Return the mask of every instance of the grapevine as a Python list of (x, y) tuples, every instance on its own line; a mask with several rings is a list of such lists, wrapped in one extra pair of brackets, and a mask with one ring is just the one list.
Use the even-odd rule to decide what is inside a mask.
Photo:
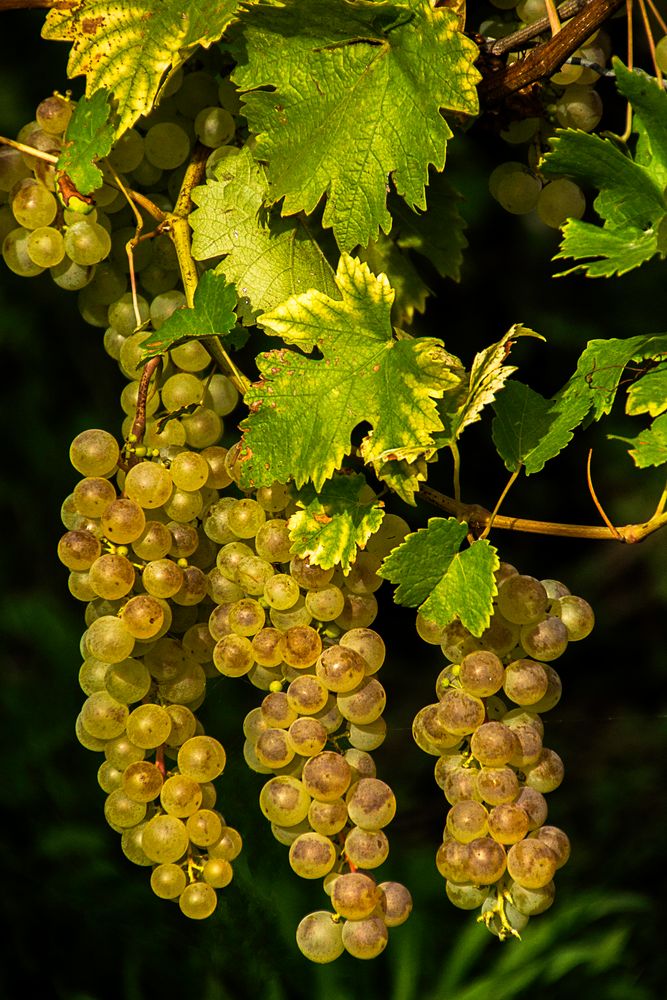
[[(382, 746), (393, 734), (384, 711), (405, 715), (395, 734), (436, 759), (434, 799), (446, 822), (432, 872), (443, 877), (442, 905), (478, 911), (478, 922), (510, 948), (531, 936), (532, 918), (556, 908), (554, 878), (571, 856), (570, 836), (548, 818), (548, 798), (576, 765), (574, 747), (548, 748), (549, 714), (570, 691), (552, 664), (593, 631), (593, 606), (558, 580), (521, 572), (511, 563), (511, 532), (539, 535), (635, 545), (667, 524), (667, 486), (627, 524), (613, 523), (595, 489), (590, 452), (584, 476), (598, 523), (582, 524), (512, 510), (520, 480), (540, 473), (568, 447), (585, 458), (584, 431), (624, 407), (625, 431), (608, 435), (636, 478), (667, 463), (667, 335), (637, 327), (626, 336), (584, 340), (550, 397), (527, 385), (529, 361), (550, 347), (528, 317), (489, 334), (476, 352), (456, 333), (426, 322), (434, 288), (466, 280), (465, 210), (448, 166), (469, 133), (490, 136), (498, 155), (487, 176), (489, 201), (549, 239), (558, 276), (616, 279), (641, 267), (663, 267), (667, 248), (667, 24), (653, 0), (637, 0), (637, 17), (615, 0), (499, 0), (480, 6), (417, 0), (381, 3), (307, 1), (187, 3), (182, 19), (155, 0), (0, 3), (0, 18), (12, 7), (46, 7), (43, 40), (70, 44), (67, 80), (55, 81), (17, 135), (0, 135), (0, 246), (5, 269), (74, 295), (83, 328), (92, 327), (124, 382), (115, 426), (78, 428), (69, 449), (73, 488), (62, 504), (58, 558), (69, 574), (69, 594), (82, 608), (79, 683), (84, 699), (72, 729), (83, 748), (103, 756), (97, 774), (106, 822), (157, 898), (176, 902), (185, 919), (222, 921), (220, 901), (237, 899), (236, 869), (253, 839), (228, 810), (227, 757), (240, 745), (258, 828), (283, 846), (283, 864), (312, 887), (312, 908), (291, 929), (301, 960), (374, 959), (399, 940), (420, 896), (394, 874), (390, 824), (406, 822)], [(383, 629), (390, 604), (416, 610), (416, 630), (426, 652), (413, 668), (424, 677), (434, 646), (443, 652), (433, 700), (410, 718), (391, 690), (399, 664)], [(466, 470), (476, 460), (461, 439), (474, 424), (509, 477), (499, 494), (466, 499)], [(256, 693), (252, 709), (217, 733), (199, 717), (234, 684)]]

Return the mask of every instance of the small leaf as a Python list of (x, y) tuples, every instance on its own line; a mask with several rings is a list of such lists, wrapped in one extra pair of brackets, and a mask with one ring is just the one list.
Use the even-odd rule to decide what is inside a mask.
[(407, 536), (404, 542), (385, 559), (378, 574), (399, 586), (395, 595), (396, 603), (419, 608), (420, 613), (443, 627), (458, 617), (473, 634), (480, 635), (488, 625), (492, 611), (492, 600), (497, 590), (494, 573), (500, 563), (495, 548), (485, 539), (478, 540), (461, 552), (460, 547), (467, 534), (467, 525), (452, 518), (430, 518), (426, 528)]
[(488, 627), (493, 609), (493, 597), (497, 592), (494, 573), (500, 564), (496, 549), (485, 539), (477, 539), (471, 546), (454, 556), (442, 578), (426, 601), (420, 608), (420, 614), (444, 628), (457, 617), (473, 635), (478, 636)]
[(647, 413), (654, 417), (660, 415), (667, 407), (667, 361), (659, 364), (630, 386), (626, 403), (626, 413), (632, 415)]
[(83, 97), (77, 103), (66, 130), (63, 149), (57, 161), (58, 185), (66, 193), (65, 204), (75, 195), (86, 196), (100, 188), (103, 182), (103, 176), (95, 161), (108, 155), (112, 147), (115, 134), (115, 114), (111, 111), (108, 92), (100, 89), (91, 98)]
[(371, 534), (378, 530), (384, 516), (381, 501), (369, 490), (364, 476), (359, 474), (345, 475), (337, 473), (323, 484), (322, 489), (317, 493), (312, 485), (304, 486), (295, 497), (297, 505), (303, 508), (289, 519), (290, 538), (294, 542), (292, 552), (326, 569), (341, 563), (344, 572), (348, 571), (356, 556), (358, 547), (363, 548)]
[(395, 595), (396, 603), (413, 607), (421, 605), (437, 586), (450, 562), (458, 552), (468, 530), (467, 525), (453, 518), (430, 518), (426, 527), (410, 534), (384, 561), (378, 575), (398, 585)]
[(147, 358), (161, 354), (173, 347), (190, 340), (213, 336), (225, 337), (235, 324), (236, 318), (234, 311), (236, 296), (234, 287), (226, 283), (224, 277), (207, 271), (202, 276), (195, 292), (193, 308), (181, 308), (174, 311), (157, 331), (152, 331), (142, 343)]
[(627, 438), (616, 435), (609, 435), (610, 439), (620, 440), (634, 446), (628, 451), (638, 468), (645, 468), (653, 466), (659, 466), (667, 462), (667, 414), (663, 414), (652, 422), (651, 426), (643, 431), (634, 439)]
[(426, 192), (427, 210), (422, 212), (412, 210), (397, 196), (389, 196), (389, 207), (393, 218), (392, 235), (401, 249), (412, 251), (429, 260), (441, 276), (459, 280), (464, 249), (469, 245), (464, 234), (466, 223), (458, 208), (463, 197), (451, 186), (446, 174), (431, 171)]
[(611, 411), (620, 380), (627, 365), (633, 360), (658, 357), (667, 351), (667, 335), (640, 336), (590, 341), (579, 359), (575, 373), (561, 391), (561, 395), (571, 398), (584, 395), (588, 397), (593, 419), (597, 420)]

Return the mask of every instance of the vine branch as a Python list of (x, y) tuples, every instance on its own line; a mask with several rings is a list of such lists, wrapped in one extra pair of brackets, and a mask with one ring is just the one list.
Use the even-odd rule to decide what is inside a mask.
[(588, 37), (593, 33), (624, 4), (625, 0), (591, 0), (551, 38), (535, 48), (523, 59), (499, 69), (494, 66), (486, 67), (486, 73), (478, 89), (481, 104), (485, 107), (492, 107), (503, 102), (512, 94), (540, 80), (551, 76)]
[(535, 520), (510, 516), (496, 515), (479, 505), (460, 503), (453, 499), (426, 485), (422, 485), (418, 493), (421, 498), (476, 528), (483, 529), (492, 522), (494, 528), (555, 536), (601, 540), (614, 540), (632, 544), (639, 542), (667, 524), (667, 513), (660, 509), (646, 522), (615, 527), (561, 523)]

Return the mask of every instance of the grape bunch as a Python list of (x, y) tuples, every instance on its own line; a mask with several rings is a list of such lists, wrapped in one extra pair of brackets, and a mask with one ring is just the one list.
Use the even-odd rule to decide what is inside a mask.
[(277, 841), (289, 847), (289, 864), (297, 876), (322, 880), (334, 910), (311, 913), (298, 925), (297, 943), (304, 956), (320, 964), (334, 960), (344, 951), (366, 960), (381, 954), (388, 942), (388, 928), (405, 922), (412, 907), (409, 891), (398, 883), (377, 883), (371, 872), (385, 862), (390, 848), (384, 829), (395, 815), (396, 799), (389, 785), (377, 778), (372, 753), (385, 739), (385, 690), (376, 676), (385, 659), (385, 646), (379, 634), (370, 628), (379, 608), (374, 593), (382, 581), (376, 572), (384, 555), (408, 529), (406, 523), (391, 514), (344, 578), (340, 570), (324, 569), (290, 553), (291, 545), (285, 507), (289, 503), (284, 487), (258, 491), (257, 499), (222, 500), (213, 508), (204, 528), (221, 544), (217, 559), (219, 603), (208, 621), (214, 641), (213, 663), (224, 676), (246, 676), (267, 695), (244, 719), (244, 756), (251, 770), (271, 776), (260, 791), (260, 807)]
[(565, 832), (546, 823), (548, 806), (545, 796), (559, 786), (565, 773), (560, 755), (543, 745), (544, 726), (539, 715), (552, 709), (561, 697), (561, 680), (550, 664), (564, 653), (569, 642), (584, 639), (594, 627), (594, 616), (589, 604), (557, 580), (540, 580), (521, 574), (512, 565), (502, 562), (497, 573), (498, 592), (489, 626), (478, 640), (457, 620), (443, 629), (418, 615), (417, 630), (425, 641), (440, 645), (448, 662), (436, 680), (437, 702), (421, 709), (413, 721), (413, 735), (420, 749), (437, 757), (434, 777), (449, 804), (443, 840), (435, 859), (451, 903), (463, 909), (481, 908), (481, 921), (498, 937), (519, 936), (531, 916), (544, 912), (554, 902), (554, 874), (568, 860), (571, 845)]
[(58, 545), (59, 558), (70, 571), (70, 591), (86, 605), (86, 629), (81, 642), (83, 661), (78, 677), (86, 697), (76, 724), (77, 737), (85, 748), (104, 753), (97, 780), (107, 794), (104, 811), (108, 824), (121, 835), (121, 847), (131, 862), (152, 867), (151, 887), (159, 898), (177, 899), (183, 914), (197, 920), (210, 916), (217, 904), (216, 889), (227, 887), (233, 876), (231, 863), (241, 850), (241, 838), (215, 807), (217, 795), (213, 781), (224, 772), (226, 753), (217, 739), (206, 735), (194, 713), (204, 699), (211, 648), (207, 624), (198, 620), (198, 607), (208, 591), (205, 571), (188, 561), (198, 548), (198, 531), (171, 504), (186, 483), (193, 498), (195, 484), (211, 471), (203, 455), (181, 449), (168, 468), (163, 462), (139, 460), (128, 466), (114, 437), (96, 428), (77, 435), (69, 451), (73, 466), (83, 476), (64, 505), (63, 518), (68, 530)]

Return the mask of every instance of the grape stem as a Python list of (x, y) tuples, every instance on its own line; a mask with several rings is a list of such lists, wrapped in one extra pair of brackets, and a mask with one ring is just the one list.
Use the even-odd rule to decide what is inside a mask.
[(625, 0), (590, 0), (587, 4), (552, 37), (529, 52), (524, 59), (498, 69), (494, 66), (488, 67), (478, 90), (481, 106), (492, 107), (501, 103), (514, 93), (552, 75), (574, 52), (591, 35), (620, 7), (624, 4)]
[[(198, 280), (198, 272), (191, 253), (189, 215), (192, 207), (191, 194), (194, 187), (201, 183), (205, 176), (205, 164), (210, 151), (198, 145), (187, 168), (173, 213), (167, 214), (161, 230), (170, 236), (176, 252), (187, 304), (190, 309), (194, 307), (194, 295)], [(202, 337), (200, 341), (224, 374), (228, 376), (243, 397), (250, 386), (250, 381), (237, 367), (222, 345), (220, 338), (215, 336)]]
[[(511, 34), (499, 39), (489, 41), (482, 46), (483, 50), (491, 56), (502, 56), (508, 52), (523, 48), (525, 43), (549, 30), (550, 24), (549, 16), (545, 17), (531, 23)], [(567, 0), (556, 8), (557, 15), (561, 20), (568, 19), (577, 14), (586, 6), (587, 0)]]
[(150, 380), (162, 361), (161, 356), (157, 356), (150, 359), (144, 367), (139, 384), (137, 395), (137, 401), (134, 421), (131, 429), (131, 433), (134, 437), (133, 444), (142, 444), (146, 426), (146, 409)]
[(419, 490), (419, 496), (429, 503), (454, 515), (460, 520), (466, 522), (477, 531), (483, 531), (492, 520), (494, 528), (557, 536), (598, 540), (615, 540), (630, 544), (638, 543), (667, 524), (667, 512), (663, 509), (667, 503), (667, 487), (663, 494), (657, 510), (646, 522), (630, 524), (616, 527), (612, 526), (586, 525), (541, 521), (517, 517), (496, 515), (479, 505), (461, 503), (422, 483)]

